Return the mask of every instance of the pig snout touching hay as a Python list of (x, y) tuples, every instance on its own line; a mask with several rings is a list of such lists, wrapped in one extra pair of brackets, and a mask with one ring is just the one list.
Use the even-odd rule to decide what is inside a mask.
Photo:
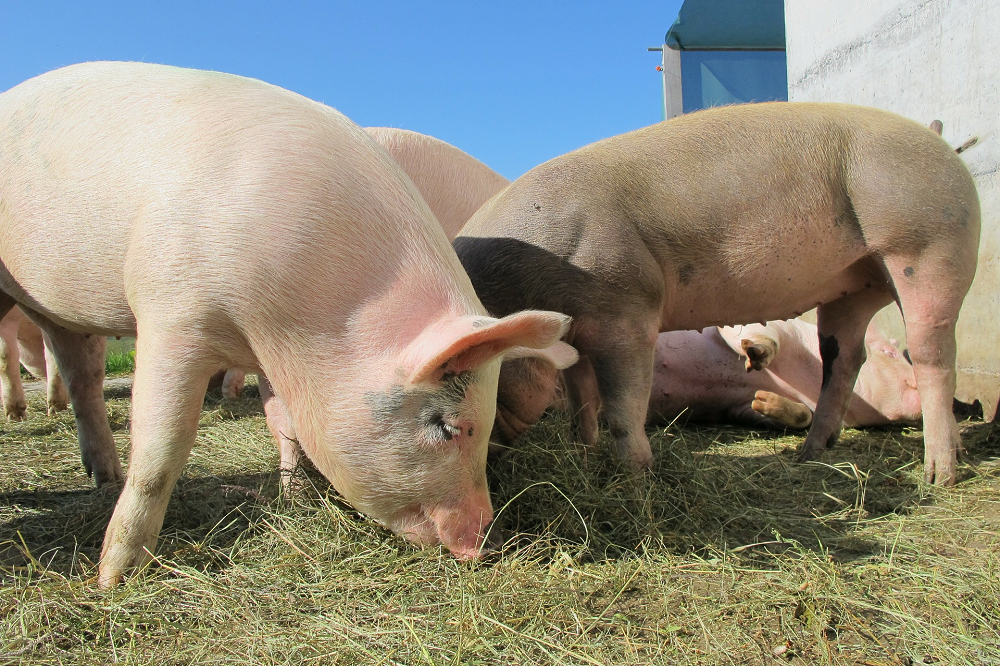
[(235, 367), (264, 372), (294, 426), (303, 450), (348, 502), (408, 538), (420, 544), (443, 544), (459, 557), (476, 557), (493, 514), (486, 482), (485, 462), (501, 358), (507, 353), (553, 355), (571, 363), (576, 354), (560, 340), (570, 320), (556, 312), (528, 311), (497, 319), (487, 316), (445, 235), (410, 181), (363, 130), (329, 107), (254, 79), (140, 63), (86, 63), (50, 72), (0, 94), (0, 304), (3, 314), (19, 303), (49, 337), (75, 411), (83, 462), (98, 484), (120, 482), (122, 474), (102, 399), (104, 335), (137, 335), (130, 460), (123, 488), (105, 536), (99, 580), (112, 585), (153, 553), (171, 491), (192, 448), (207, 382), (219, 369)]

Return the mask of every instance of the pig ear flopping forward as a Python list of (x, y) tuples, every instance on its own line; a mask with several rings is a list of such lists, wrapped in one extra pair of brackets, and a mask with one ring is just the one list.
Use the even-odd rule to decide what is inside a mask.
[(508, 353), (512, 356), (533, 356), (545, 358), (555, 365), (564, 364), (569, 365), (577, 359), (575, 350), (558, 340), (565, 334), (571, 320), (569, 316), (554, 312), (527, 310), (499, 319), (482, 316), (465, 316), (436, 322), (427, 327), (404, 352), (403, 362), (408, 374), (407, 378), (410, 385), (439, 380), (445, 373), (459, 373), (476, 368)]

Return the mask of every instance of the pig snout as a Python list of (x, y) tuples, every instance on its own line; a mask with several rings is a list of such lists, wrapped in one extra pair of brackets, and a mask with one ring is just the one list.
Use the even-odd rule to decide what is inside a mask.
[(456, 503), (443, 503), (433, 507), (422, 507), (417, 511), (416, 520), (409, 528), (403, 530), (403, 535), (410, 541), (420, 546), (443, 545), (457, 558), (463, 560), (477, 559), (482, 553), (488, 527), (493, 519), (493, 512), (488, 493), (484, 492), (469, 496), (463, 501)]

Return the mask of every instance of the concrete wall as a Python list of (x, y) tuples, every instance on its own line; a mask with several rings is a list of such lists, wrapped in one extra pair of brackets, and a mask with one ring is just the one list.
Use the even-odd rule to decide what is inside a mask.
[[(986, 416), (993, 414), (1000, 391), (1000, 203), (1000, 37), (1000, 0), (839, 0), (785, 0), (789, 101), (838, 101), (889, 109), (927, 125), (936, 118), (944, 122), (944, 138), (955, 147), (976, 136), (978, 143), (962, 154), (976, 181), (982, 208), (982, 233), (977, 276), (959, 321), (959, 398), (983, 400)], [(893, 335), (902, 337), (902, 323), (896, 305), (879, 314), (881, 324)]]

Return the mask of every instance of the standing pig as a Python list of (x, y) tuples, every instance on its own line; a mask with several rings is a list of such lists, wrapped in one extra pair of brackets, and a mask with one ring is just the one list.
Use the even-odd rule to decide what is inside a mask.
[[(811, 423), (821, 389), (822, 369), (816, 326), (798, 319), (737, 327), (710, 327), (700, 331), (673, 331), (660, 334), (656, 343), (653, 381), (647, 416), (647, 423), (668, 423), (680, 416), (696, 421), (729, 422), (777, 427), (806, 428)], [(867, 357), (860, 370), (843, 420), (849, 427), (883, 425), (891, 422), (918, 420), (922, 414), (912, 367), (871, 322), (864, 337)]]
[(454, 238), (473, 214), (488, 200), (509, 185), (510, 181), (474, 157), (440, 139), (408, 130), (380, 127), (369, 127), (364, 129), (391, 156), (412, 181), (440, 224), (449, 240)]
[(84, 464), (100, 484), (119, 480), (121, 472), (102, 399), (104, 335), (137, 335), (129, 473), (105, 536), (98, 580), (112, 585), (153, 551), (170, 494), (194, 441), (208, 378), (223, 367), (245, 367), (265, 372), (296, 428), (298, 440), (315, 465), (350, 503), (417, 543), (442, 543), (459, 557), (476, 557), (492, 513), (485, 475), (487, 440), (494, 417), (496, 383), (502, 354), (549, 347), (572, 354), (559, 340), (569, 319), (554, 312), (522, 312), (499, 320), (488, 317), (440, 228), (412, 184), (361, 129), (331, 108), (265, 83), (231, 75), (138, 63), (85, 63), (41, 75), (0, 95), (0, 311), (20, 304), (49, 336), (75, 411)]
[(2, 397), (5, 415), (9, 420), (24, 420), (27, 407), (20, 375), (20, 364), (37, 378), (47, 380), (47, 412), (52, 415), (67, 408), (69, 398), (54, 359), (40, 329), (19, 308), (13, 307), (0, 320), (0, 382), (2, 386)]
[[(611, 431), (617, 453), (639, 467), (651, 464), (651, 451), (643, 429), (652, 382), (655, 343), (659, 332), (790, 318), (818, 305), (818, 336), (823, 366), (821, 394), (800, 458), (811, 459), (836, 441), (856, 376), (865, 358), (864, 335), (873, 313), (895, 299), (901, 307), (924, 416), (926, 481), (953, 484), (960, 439), (951, 409), (955, 385), (955, 323), (976, 269), (980, 214), (973, 178), (951, 148), (933, 130), (885, 111), (848, 105), (768, 103), (717, 108), (693, 113), (584, 147), (534, 168), (485, 205), (465, 226), (454, 245), (483, 303), (495, 316), (529, 307), (556, 309), (575, 318), (567, 339), (580, 353), (580, 362), (564, 373), (578, 434), (587, 445), (597, 441), (598, 412)], [(520, 361), (500, 383), (500, 419), (533, 412), (519, 407), (541, 394), (554, 373), (530, 361)]]

